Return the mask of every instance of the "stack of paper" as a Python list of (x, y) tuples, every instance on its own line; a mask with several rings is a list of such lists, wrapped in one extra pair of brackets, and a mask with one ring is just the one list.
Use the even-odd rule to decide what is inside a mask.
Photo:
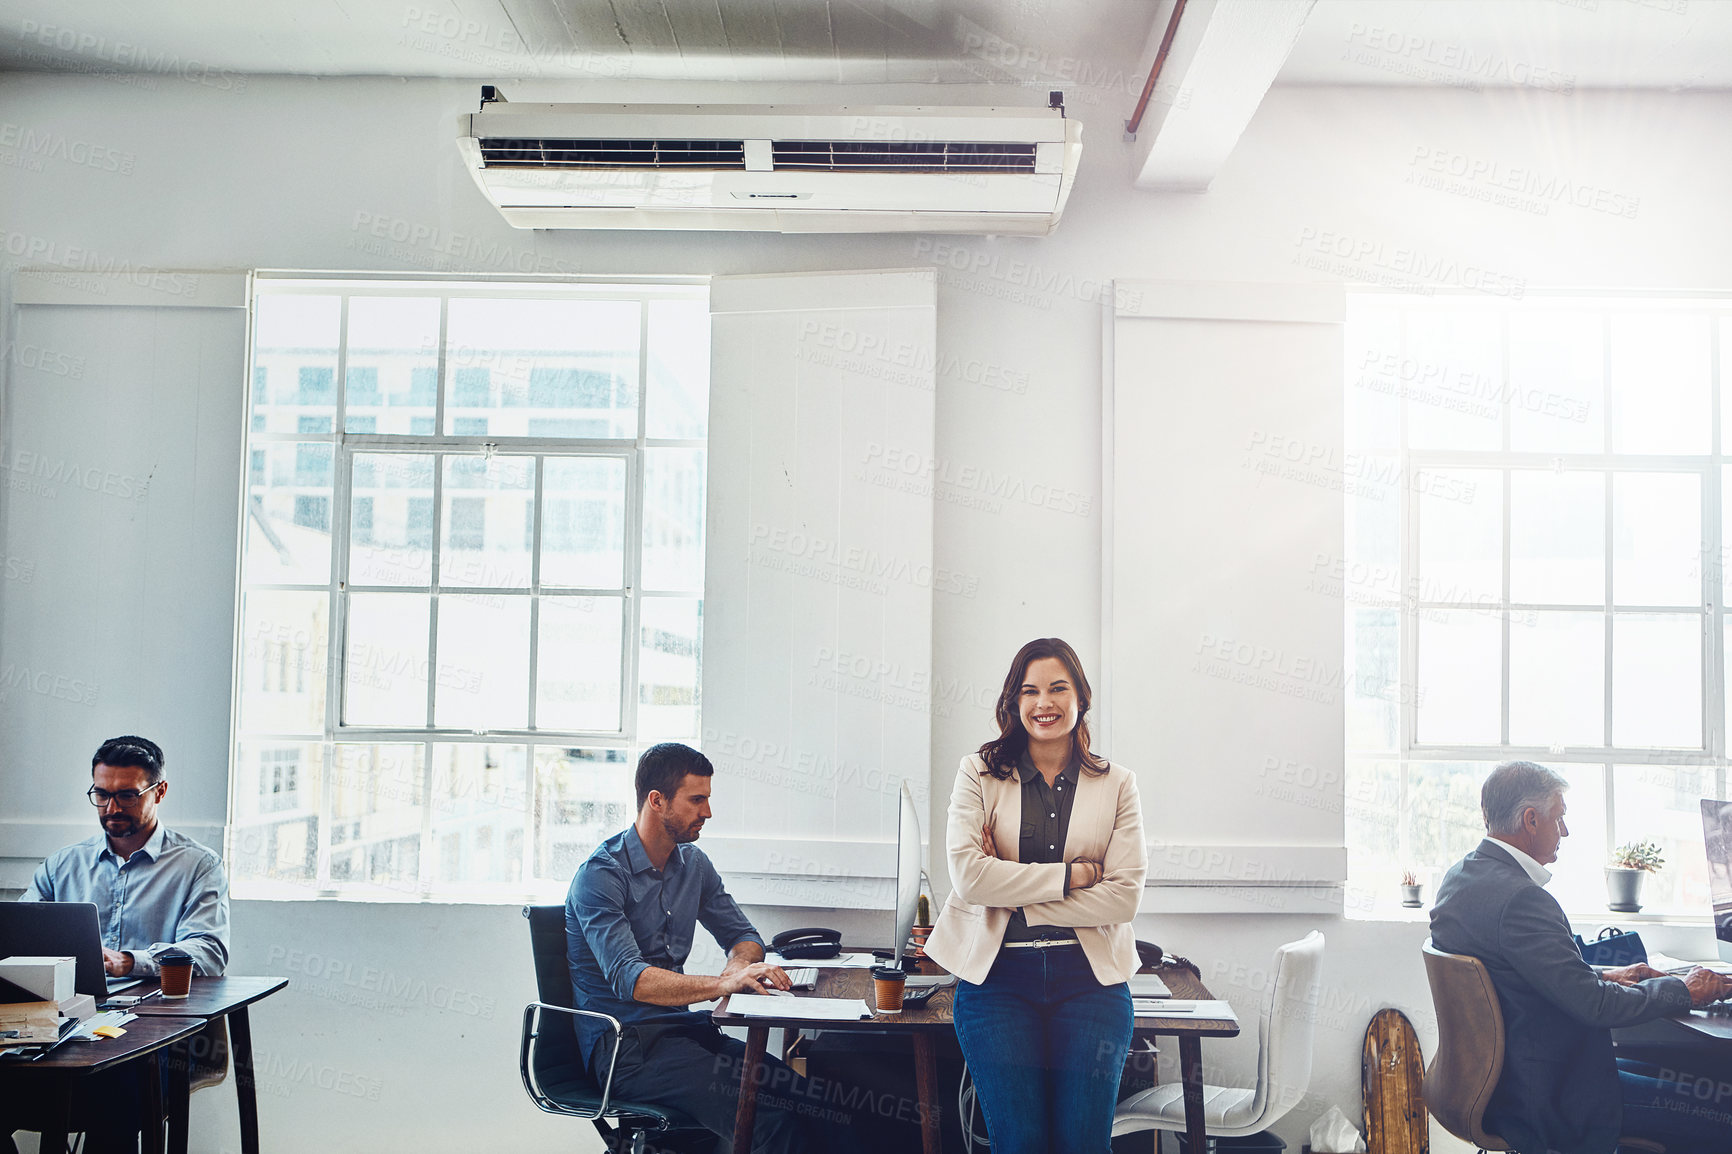
[(871, 953), (843, 953), (835, 957), (824, 959), (785, 959), (776, 952), (772, 951), (766, 954), (766, 962), (780, 966), (785, 969), (798, 968), (865, 968), (875, 964)]
[(1160, 977), (1154, 974), (1135, 974), (1128, 979), (1129, 989), (1134, 998), (1171, 998), (1171, 991)]
[(100, 1029), (118, 1029), (126, 1023), (135, 1020), (139, 1015), (124, 1011), (106, 1011), (97, 1014), (81, 1023), (73, 1038), (77, 1041), (97, 1041), (99, 1036), (94, 1032)]
[(1681, 976), (1697, 965), (1723, 973), (1728, 972), (1728, 964), (1717, 959), (1712, 961), (1692, 962), (1677, 958), (1658, 951), (1649, 951), (1647, 964), (1653, 968), (1668, 974)]
[(728, 1012), (755, 1017), (770, 1017), (817, 1021), (846, 1021), (859, 1020), (872, 1017), (872, 1012), (861, 999), (826, 998), (780, 995), (758, 995), (738, 993), (729, 996)]
[(1219, 1000), (1143, 999), (1133, 998), (1133, 1011), (1135, 1015), (1145, 1017), (1188, 1018), (1237, 1021), (1236, 1015), (1229, 1003)]

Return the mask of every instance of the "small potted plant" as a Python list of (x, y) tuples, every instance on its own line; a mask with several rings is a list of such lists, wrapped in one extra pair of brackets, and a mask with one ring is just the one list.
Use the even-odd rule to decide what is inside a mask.
[(1414, 873), (1410, 870), (1403, 873), (1401, 884), (1402, 898), (1401, 905), (1406, 908), (1420, 908), (1424, 902), (1421, 895), (1422, 887), (1418, 882)]
[(917, 958), (925, 957), (924, 947), (933, 927), (930, 909), (930, 901), (927, 895), (923, 893), (918, 896), (916, 919), (915, 924), (912, 928), (910, 937), (911, 955)]
[(1643, 878), (1647, 873), (1657, 871), (1664, 865), (1659, 845), (1654, 841), (1645, 840), (1627, 843), (1615, 850), (1610, 864), (1605, 867), (1608, 893), (1608, 908), (1615, 912), (1639, 912), (1641, 908), (1641, 893)]

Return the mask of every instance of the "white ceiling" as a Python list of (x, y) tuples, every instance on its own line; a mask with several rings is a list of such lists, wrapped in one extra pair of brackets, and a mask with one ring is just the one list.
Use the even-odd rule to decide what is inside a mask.
[[(497, 81), (511, 78), (971, 83), (1140, 89), (1136, 61), (1157, 21), (1164, 22), (1171, 0), (154, 0), (0, 0), (0, 70), (162, 71), (188, 67), (265, 74), (437, 76)], [(1732, 88), (1732, 3), (1727, 0), (1319, 0), (1277, 84)], [(1189, 0), (1205, 20), (1214, 0)]]
[(482, 79), (613, 79), (838, 82), (1046, 83), (1058, 88), (1087, 61), (1090, 71), (1133, 70), (1157, 0), (157, 0), (0, 0), (0, 69), (167, 70), (158, 60), (175, 56), (215, 70), (264, 74), (427, 76)]
[(1699, 89), (1732, 87), (1732, 3), (1727, 0), (1319, 0), (1279, 77), (1281, 84), (1371, 85), (1524, 86), (1559, 91), (1599, 88)]
[[(409, 76), (548, 84), (533, 99), (578, 100), (598, 81), (604, 99), (620, 99), (618, 81), (825, 85), (950, 84), (1018, 91), (1016, 103), (1043, 102), (1046, 89), (1065, 90), (1067, 104), (1106, 126), (1129, 118), (1176, 0), (145, 0), (0, 0), (0, 71), (145, 72)], [(1189, 0), (1160, 83), (1137, 135), (1132, 177), (1140, 189), (1206, 191), (1272, 84), (1534, 89), (1552, 93), (1614, 88), (1732, 89), (1732, 0)]]

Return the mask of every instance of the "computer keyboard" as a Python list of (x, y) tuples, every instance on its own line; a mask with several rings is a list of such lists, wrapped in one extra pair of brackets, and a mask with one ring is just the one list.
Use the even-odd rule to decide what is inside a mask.
[(801, 967), (786, 970), (792, 984), (793, 988), (809, 990), (815, 988), (819, 970), (815, 967)]

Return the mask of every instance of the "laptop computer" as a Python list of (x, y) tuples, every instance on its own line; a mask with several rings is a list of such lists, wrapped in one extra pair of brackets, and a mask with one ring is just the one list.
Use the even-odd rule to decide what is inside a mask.
[(0, 902), (0, 956), (70, 956), (76, 959), (74, 990), (80, 994), (89, 994), (101, 1001), (111, 994), (140, 983), (142, 979), (131, 977), (107, 977), (104, 967), (97, 907), (89, 903), (29, 902)]

